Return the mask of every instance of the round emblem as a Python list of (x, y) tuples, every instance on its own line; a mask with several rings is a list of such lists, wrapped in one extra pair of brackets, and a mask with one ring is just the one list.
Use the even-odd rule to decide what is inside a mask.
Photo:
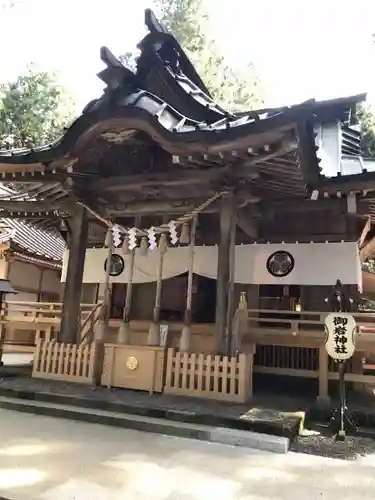
[(128, 357), (126, 361), (126, 366), (129, 370), (134, 371), (138, 366), (138, 359), (132, 356), (130, 357)]
[(294, 270), (295, 261), (293, 257), (289, 252), (283, 251), (277, 251), (270, 255), (267, 260), (266, 267), (268, 271), (272, 276), (277, 277), (284, 277), (290, 274)]
[[(124, 270), (125, 265), (124, 260), (120, 255), (116, 254), (112, 254), (109, 275), (113, 277), (116, 277), (120, 275)], [(107, 258), (104, 263), (104, 270), (107, 271), (107, 264), (108, 258)]]

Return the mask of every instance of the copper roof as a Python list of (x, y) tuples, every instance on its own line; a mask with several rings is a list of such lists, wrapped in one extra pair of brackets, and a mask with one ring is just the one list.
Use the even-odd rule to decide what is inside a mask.
[(61, 262), (66, 245), (62, 237), (55, 234), (49, 231), (37, 228), (31, 223), (22, 220), (14, 219), (1, 219), (1, 223), (7, 227), (4, 232), (0, 234), (0, 242), (3, 243), (7, 242), (27, 252), (46, 259)]
[[(25, 220), (14, 218), (0, 218), (0, 243), (9, 243), (13, 247), (31, 254), (42, 259), (52, 260), (60, 263), (66, 246), (65, 242), (59, 233), (55, 230), (50, 230), (38, 227), (37, 224)], [(2, 199), (8, 199), (14, 196), (17, 197), (17, 192), (0, 185), (0, 204)]]

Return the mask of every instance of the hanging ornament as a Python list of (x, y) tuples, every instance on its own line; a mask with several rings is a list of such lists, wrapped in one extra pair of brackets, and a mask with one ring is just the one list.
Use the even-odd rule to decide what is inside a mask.
[(134, 227), (128, 231), (128, 246), (129, 250), (134, 250), (137, 246), (136, 235), (137, 229)]
[(121, 233), (120, 229), (118, 225), (114, 225), (112, 228), (113, 246), (117, 248), (118, 247), (121, 245)]
[(178, 241), (178, 237), (176, 228), (176, 224), (173, 220), (168, 223), (170, 236), (170, 240), (172, 244), (172, 245), (176, 245)]
[(164, 254), (167, 250), (167, 235), (166, 233), (162, 233), (159, 240), (159, 250), (161, 254)]
[(140, 255), (143, 256), (147, 256), (148, 250), (148, 241), (147, 237), (143, 236), (141, 239), (140, 244)]
[(105, 239), (104, 246), (108, 248), (112, 245), (112, 233), (111, 229), (108, 229), (106, 234)]
[(180, 243), (185, 244), (189, 244), (190, 240), (189, 228), (189, 224), (188, 223), (184, 223), (182, 227), (181, 233), (180, 236)]
[(125, 255), (129, 255), (130, 252), (129, 247), (129, 243), (128, 236), (125, 236), (124, 239), (122, 247), (122, 253)]
[(152, 227), (147, 230), (148, 238), (148, 243), (150, 250), (154, 250), (157, 246), (155, 231), (155, 229), (156, 228)]

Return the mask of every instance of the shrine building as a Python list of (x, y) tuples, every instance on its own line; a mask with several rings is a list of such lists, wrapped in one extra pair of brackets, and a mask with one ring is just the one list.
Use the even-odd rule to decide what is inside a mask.
[[(187, 353), (219, 353), (223, 356), (249, 353), (253, 372), (316, 378), (318, 395), (325, 397), (328, 393), (329, 366), (324, 347), (324, 315), (328, 310), (327, 301), (337, 280), (341, 282), (346, 295), (352, 297), (353, 311), (357, 314), (363, 288), (361, 263), (374, 254), (375, 238), (372, 225), (375, 214), (375, 161), (362, 158), (356, 112), (358, 105), (365, 100), (365, 94), (322, 101), (311, 100), (290, 106), (236, 113), (216, 103), (176, 39), (159, 24), (149, 9), (144, 17), (149, 32), (139, 44), (140, 54), (135, 72), (128, 69), (104, 46), (100, 54), (105, 67), (98, 75), (105, 87), (102, 96), (90, 102), (58, 141), (40, 148), (0, 153), (0, 174), (3, 185), (18, 185), (25, 195), (14, 193), (0, 200), (0, 217), (44, 228), (55, 240), (60, 255), (64, 252), (61, 271), (62, 293), (61, 315), (53, 327), (59, 341), (68, 344), (97, 340), (112, 345), (166, 346)], [(362, 361), (371, 350), (371, 336), (366, 337), (352, 364), (353, 379), (363, 373)], [(92, 304), (92, 329), (83, 331), (81, 303)], [(240, 315), (246, 309), (246, 320)], [(168, 333), (162, 342), (162, 331)]]

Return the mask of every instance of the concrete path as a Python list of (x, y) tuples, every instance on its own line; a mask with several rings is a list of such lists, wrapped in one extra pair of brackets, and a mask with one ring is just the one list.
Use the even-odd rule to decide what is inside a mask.
[(299, 454), (278, 455), (232, 447), (90, 424), (0, 410), (1, 447), (0, 452), (0, 494), (12, 500), (206, 500), (274, 500), (278, 499), (299, 500), (336, 500), (343, 497), (352, 500), (373, 499), (375, 488), (375, 456), (369, 456), (354, 462), (322, 458)]

